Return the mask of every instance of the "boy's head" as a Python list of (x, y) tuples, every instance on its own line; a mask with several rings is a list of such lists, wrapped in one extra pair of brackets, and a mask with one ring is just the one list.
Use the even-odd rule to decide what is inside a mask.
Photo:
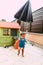
[(25, 36), (25, 33), (21, 33), (21, 36), (24, 40)]

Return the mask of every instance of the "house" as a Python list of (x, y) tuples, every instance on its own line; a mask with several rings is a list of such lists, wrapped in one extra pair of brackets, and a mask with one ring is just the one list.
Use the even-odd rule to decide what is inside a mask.
[(14, 39), (17, 37), (19, 37), (19, 35), (20, 27), (18, 23), (14, 22), (0, 22), (0, 46), (9, 46), (13, 44), (14, 43)]
[[(36, 10), (32, 13), (33, 17), (33, 23), (32, 21), (31, 26), (30, 25), (30, 21), (29, 23), (27, 22), (21, 21), (17, 21), (20, 22), (21, 30), (22, 31), (26, 31), (31, 32), (38, 33), (43, 33), (43, 7), (42, 7)], [(31, 30), (32, 31), (30, 31), (30, 26), (31, 27)]]
[(33, 12), (33, 22), (31, 28), (31, 32), (42, 33), (43, 33), (43, 7), (40, 8)]

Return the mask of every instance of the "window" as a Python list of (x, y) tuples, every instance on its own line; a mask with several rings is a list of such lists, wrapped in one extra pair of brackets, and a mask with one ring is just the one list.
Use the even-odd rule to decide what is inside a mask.
[(11, 36), (17, 36), (17, 30), (15, 29), (11, 29)]
[(9, 35), (9, 29), (3, 29), (3, 35)]

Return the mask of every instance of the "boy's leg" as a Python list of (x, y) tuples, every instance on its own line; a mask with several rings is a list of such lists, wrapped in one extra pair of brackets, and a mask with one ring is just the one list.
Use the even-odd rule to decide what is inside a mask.
[(24, 58), (24, 48), (22, 48), (22, 55)]
[(18, 56), (20, 53), (20, 47), (18, 47)]

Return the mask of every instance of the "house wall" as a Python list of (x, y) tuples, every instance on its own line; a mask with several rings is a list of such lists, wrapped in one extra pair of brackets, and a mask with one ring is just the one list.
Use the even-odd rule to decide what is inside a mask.
[(33, 12), (33, 19), (32, 26), (31, 30), (32, 32), (43, 33), (43, 7)]
[(0, 39), (0, 46), (6, 47), (4, 46), (9, 46), (13, 45), (14, 41), (12, 37), (10, 36), (1, 36)]
[[(3, 36), (3, 30), (4, 29), (0, 28), (0, 46), (5, 46), (3, 47), (8, 46), (10, 46), (14, 44), (15, 43), (15, 39), (14, 39), (12, 35), (11, 37), (11, 29), (9, 29), (9, 35), (5, 36), (4, 34)], [(17, 30), (17, 35), (19, 38), (19, 30)]]
[(3, 36), (3, 31), (0, 27), (0, 36)]
[(0, 46), (5, 46), (3, 47), (8, 46), (9, 46), (13, 45), (15, 40), (13, 40), (12, 36), (1, 36), (0, 39)]
[[(3, 33), (3, 29), (1, 27), (0, 29), (0, 36), (4, 36)], [(9, 30), (9, 37), (10, 35), (10, 28)]]
[(26, 31), (27, 30), (29, 32), (42, 33), (43, 33), (43, 7), (37, 10), (32, 13), (33, 17), (33, 22), (31, 24), (31, 31), (30, 28), (30, 23), (26, 22), (22, 22), (21, 20), (21, 29), (22, 31)]
[(5, 46), (3, 47), (8, 46), (9, 46), (13, 45), (14, 41), (13, 37), (10, 35), (10, 28), (9, 31), (9, 35), (7, 36), (3, 35), (3, 30), (4, 29), (0, 28), (0, 46)]

